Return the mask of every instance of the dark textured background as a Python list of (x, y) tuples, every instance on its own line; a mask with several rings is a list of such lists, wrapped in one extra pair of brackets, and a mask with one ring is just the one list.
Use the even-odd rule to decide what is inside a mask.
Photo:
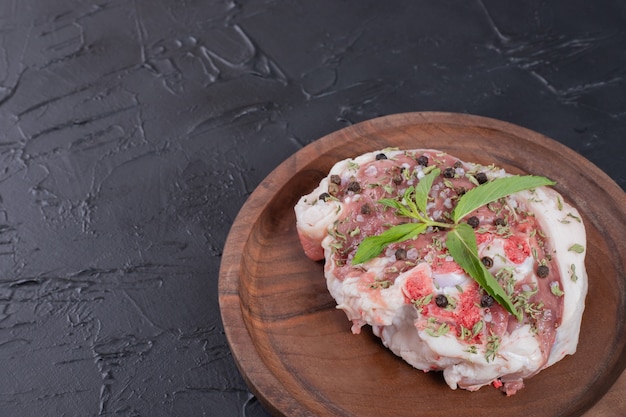
[(330, 132), (362, 120), (399, 112), (430, 110), (471, 113), (510, 121), (554, 138), (581, 153), (626, 188), (626, 3), (622, 0), (566, 1), (472, 0), (468, 1), (263, 1), (103, 0), (96, 2), (69, 0), (2, 0), (0, 10), (0, 416), (266, 416), (257, 400), (252, 397), (235, 367), (222, 329), (216, 291), (221, 251), (232, 222), (248, 195), (274, 167), (305, 145)]

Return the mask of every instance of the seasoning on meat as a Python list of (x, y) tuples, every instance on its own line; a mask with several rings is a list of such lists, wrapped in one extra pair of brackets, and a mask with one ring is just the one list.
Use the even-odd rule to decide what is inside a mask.
[[(495, 180), (511, 176), (497, 167), (465, 162), (438, 150), (407, 150), (386, 149), (338, 162), (312, 193), (301, 197), (295, 208), (298, 234), (306, 255), (313, 260), (325, 259), (324, 273), (329, 292), (352, 323), (352, 332), (358, 334), (363, 326), (369, 325), (385, 346), (416, 368), (426, 371), (440, 370), (449, 387), (475, 390), (489, 384), (511, 395), (523, 387), (525, 380), (576, 351), (587, 288), (587, 277), (584, 264), (586, 236), (579, 213), (551, 188), (540, 187), (502, 197), (468, 213), (461, 222), (475, 239), (476, 267), (488, 270), (500, 290), (510, 301), (516, 315), (512, 314), (451, 256), (449, 229), (457, 223), (452, 219), (459, 200), (481, 184), (488, 186)], [(353, 264), (354, 256), (365, 239), (382, 236), (387, 231), (416, 230), (417, 220), (402, 214), (400, 208), (416, 204), (415, 216), (433, 219), (428, 227), (411, 236), (395, 235), (363, 262)], [(415, 202), (416, 188), (428, 190), (423, 201)], [(424, 178), (433, 183), (424, 187)]]

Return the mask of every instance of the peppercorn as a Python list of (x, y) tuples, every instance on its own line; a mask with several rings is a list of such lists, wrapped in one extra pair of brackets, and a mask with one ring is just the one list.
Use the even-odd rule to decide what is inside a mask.
[(479, 184), (483, 184), (487, 182), (488, 180), (487, 176), (485, 173), (481, 172), (478, 173), (474, 175), (475, 178)]
[(538, 277), (542, 278), (546, 278), (548, 276), (549, 272), (549, 267), (545, 265), (541, 265), (537, 268), (536, 272)]
[(396, 250), (395, 255), (396, 260), (403, 260), (407, 259), (407, 253), (406, 249), (402, 248), (400, 248)]
[(485, 256), (481, 258), (482, 265), (483, 264), (486, 268), (490, 268), (493, 266), (493, 262), (494, 263), (492, 258), (487, 256)]
[(356, 181), (350, 181), (347, 186), (347, 190), (350, 191), (357, 193), (361, 191), (361, 187), (359, 183)]
[(463, 165), (463, 163), (459, 160), (458, 160), (453, 164), (454, 168), (461, 168)]
[(331, 197), (330, 194), (325, 192), (325, 193), (320, 194), (319, 196), (319, 200), (327, 201), (327, 199), (329, 199)]
[(384, 153), (380, 153), (376, 155), (376, 160), (384, 160), (388, 159), (386, 155)]
[(403, 179), (402, 175), (400, 174), (394, 174), (392, 178), (392, 182), (396, 185), (400, 185), (402, 183)]
[(360, 213), (364, 215), (368, 215), (371, 214), (371, 209), (369, 204), (363, 204), (360, 209)]
[(449, 167), (444, 169), (443, 174), (444, 178), (454, 178), (455, 174), (455, 169), (450, 167)]
[(476, 228), (479, 226), (480, 222), (480, 221), (477, 216), (473, 216), (469, 218), (468, 217), (467, 224), (469, 224), (472, 228)]
[(435, 297), (435, 302), (437, 306), (441, 308), (445, 308), (448, 304), (448, 300), (446, 296), (444, 294), (440, 294)]
[(480, 305), (482, 307), (489, 307), (493, 305), (494, 301), (493, 297), (488, 294), (484, 294), (481, 296)]
[(341, 184), (341, 178), (339, 175), (333, 174), (330, 178), (330, 182), (334, 184), (339, 185)]
[(505, 219), (501, 218), (497, 218), (494, 220), (494, 224), (497, 226), (506, 226), (506, 222)]
[(428, 166), (429, 160), (425, 155), (423, 155), (417, 158), (417, 160), (418, 164), (425, 167)]

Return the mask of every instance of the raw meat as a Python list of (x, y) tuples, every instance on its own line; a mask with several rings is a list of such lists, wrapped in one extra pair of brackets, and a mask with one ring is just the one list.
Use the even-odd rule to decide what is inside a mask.
[(446, 228), (431, 227), (413, 239), (389, 244), (378, 257), (355, 265), (352, 261), (359, 244), (368, 236), (375, 236), (392, 226), (412, 221), (379, 202), (383, 198), (401, 200), (406, 189), (415, 186), (436, 167), (442, 171), (431, 187), (426, 212), (430, 219), (446, 223), (459, 198), (478, 184), (508, 175), (502, 169), (465, 162), (437, 150), (409, 150), (385, 149), (338, 162), (315, 190), (301, 198), (295, 207), (298, 233), (307, 256), (313, 260), (325, 260), (324, 272), (329, 292), (352, 323), (352, 332), (358, 334), (362, 326), (370, 325), (383, 344), (414, 367), (426, 371), (441, 371), (449, 387), (475, 390), (490, 383), (511, 395), (521, 388), (524, 380), (576, 351), (587, 289), (587, 277), (584, 264), (586, 237), (581, 215), (552, 188), (542, 187), (514, 194), (477, 209), (463, 219), (473, 226), (481, 260), (523, 314), (520, 321), (492, 299), (453, 259), (446, 247)]

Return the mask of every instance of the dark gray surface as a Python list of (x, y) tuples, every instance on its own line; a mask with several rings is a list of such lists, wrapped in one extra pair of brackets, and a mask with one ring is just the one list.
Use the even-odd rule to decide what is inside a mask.
[(393, 113), (428, 110), (470, 113), (509, 121), (548, 135), (582, 154), (626, 188), (626, 3), (621, 0), (570, 1), (347, 1), (325, 0), (289, 2), (263, 1), (230, 2), (121, 0), (90, 2), (66, 0), (0, 1), (0, 416), (266, 416), (234, 366), (220, 320), (217, 287), (221, 251), (232, 221), (249, 194), (274, 167), (305, 145), (330, 132), (359, 121)]

